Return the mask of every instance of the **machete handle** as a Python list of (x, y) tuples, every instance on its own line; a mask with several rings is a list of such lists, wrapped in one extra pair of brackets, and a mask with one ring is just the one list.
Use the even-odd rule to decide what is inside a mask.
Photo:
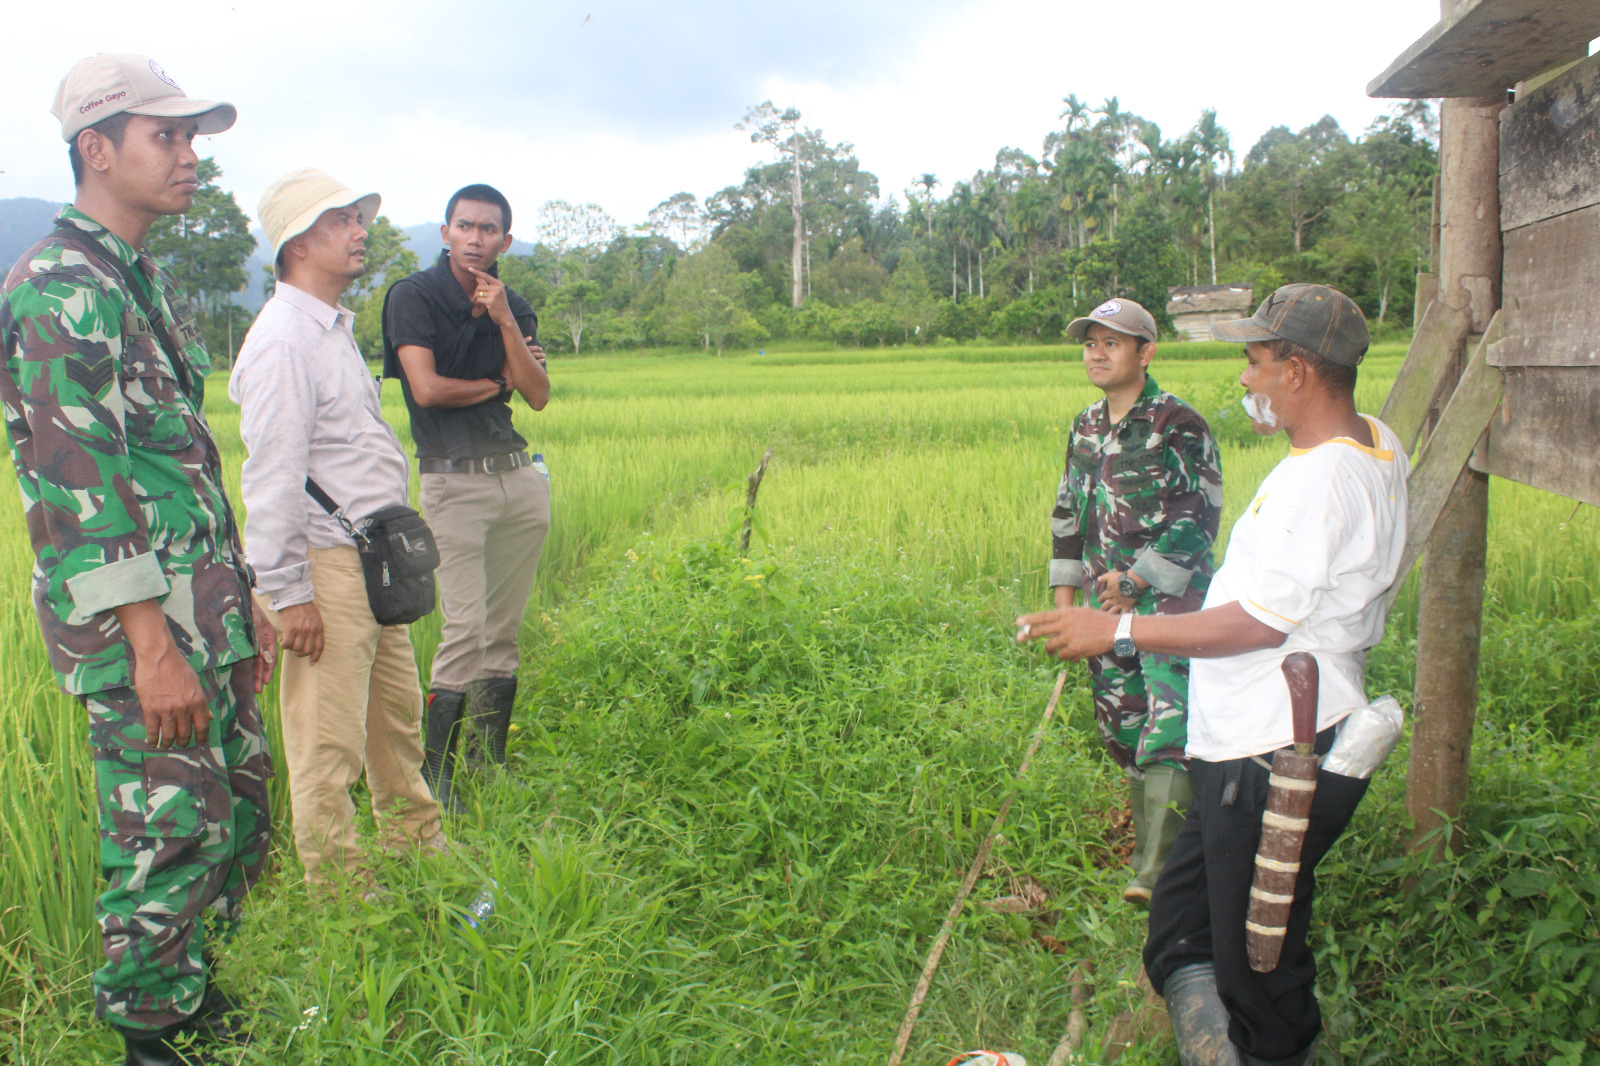
[(1307, 652), (1294, 652), (1284, 658), (1281, 668), (1290, 692), (1294, 743), (1299, 754), (1310, 754), (1314, 748), (1317, 730), (1319, 669), (1316, 659)]

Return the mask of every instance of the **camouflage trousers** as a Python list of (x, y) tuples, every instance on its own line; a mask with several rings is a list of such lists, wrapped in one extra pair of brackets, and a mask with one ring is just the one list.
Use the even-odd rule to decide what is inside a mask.
[(96, 904), (106, 962), (93, 976), (96, 1015), (129, 1029), (155, 1029), (180, 1021), (198, 1009), (207, 984), (201, 954), (208, 935), (226, 940), (237, 926), (245, 896), (265, 868), (271, 833), (268, 787), (273, 765), (253, 689), (251, 660), (198, 675), (213, 717), (206, 747), (159, 749), (148, 746), (141, 706), (133, 687), (121, 687), (81, 697), (88, 711), (101, 822), (101, 866), (108, 885)]
[[(1140, 652), (1125, 658), (1109, 653), (1086, 660), (1091, 676), (1095, 717), (1108, 752), (1121, 767), (1139, 777), (1144, 769), (1162, 762), (1183, 764), (1187, 734), (1188, 658)], [(1098, 600), (1091, 594), (1089, 604), (1098, 607)]]

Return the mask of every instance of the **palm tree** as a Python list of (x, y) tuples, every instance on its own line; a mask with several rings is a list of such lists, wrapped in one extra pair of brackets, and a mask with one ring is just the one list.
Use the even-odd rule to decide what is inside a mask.
[(1021, 185), (1013, 197), (1010, 221), (1022, 246), (1027, 263), (1028, 275), (1028, 291), (1030, 295), (1034, 290), (1034, 248), (1036, 239), (1046, 226), (1050, 211), (1050, 196), (1043, 182), (1034, 177)]
[[(1225, 161), (1230, 171), (1235, 159), (1228, 133), (1217, 121), (1215, 108), (1206, 108), (1202, 112), (1200, 119), (1191, 134), (1203, 176), (1207, 199), (1207, 223), (1210, 258), (1211, 285), (1217, 284), (1214, 196), (1218, 181), (1215, 165), (1219, 161)], [(1226, 169), (1220, 177), (1225, 190)]]

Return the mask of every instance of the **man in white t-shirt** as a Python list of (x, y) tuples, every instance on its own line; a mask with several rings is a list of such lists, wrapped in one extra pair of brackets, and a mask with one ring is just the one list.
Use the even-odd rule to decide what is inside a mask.
[(1249, 969), (1244, 927), (1273, 752), (1293, 742), (1289, 693), (1280, 671), (1283, 658), (1294, 650), (1312, 653), (1320, 666), (1317, 753), (1327, 752), (1340, 721), (1366, 702), (1362, 673), (1366, 652), (1382, 638), (1387, 593), (1396, 576), (1406, 536), (1406, 456), (1392, 430), (1354, 408), (1355, 371), (1370, 342), (1364, 318), (1348, 297), (1322, 285), (1293, 284), (1273, 292), (1250, 319), (1213, 326), (1215, 338), (1245, 342), (1244, 403), (1259, 434), (1287, 431), (1292, 452), (1268, 475), (1236, 526), (1201, 611), (1187, 615), (1114, 616), (1083, 609), (1061, 609), (1020, 617), (1018, 640), (1047, 638), (1046, 648), (1065, 660), (1138, 650), (1191, 657), (1188, 745), (1195, 799), (1152, 898), (1144, 962), (1154, 987), (1166, 997), (1184, 1066), (1308, 1062), (1322, 1023), (1314, 992), (1315, 963), (1307, 941), (1316, 865), (1348, 824), (1368, 782), (1320, 772), (1280, 964), (1268, 974)]

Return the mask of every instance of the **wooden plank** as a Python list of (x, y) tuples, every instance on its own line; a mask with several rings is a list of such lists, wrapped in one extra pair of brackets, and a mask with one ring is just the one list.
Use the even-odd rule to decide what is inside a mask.
[(1470, 314), (1436, 300), (1427, 306), (1395, 381), (1380, 411), (1379, 418), (1397, 434), (1408, 453), (1413, 449), (1423, 429), (1430, 408), (1443, 383), (1453, 375), (1457, 354), (1470, 329)]
[(1407, 540), (1394, 588), (1398, 589), (1428, 541), (1457, 480), (1500, 402), (1502, 394), (1502, 372), (1486, 363), (1487, 350), (1500, 326), (1497, 313), (1459, 380), (1440, 419), (1412, 469), (1407, 482), (1408, 505)]
[(1600, 368), (1600, 204), (1514, 229), (1503, 237), (1503, 294), (1505, 342), (1494, 357), (1501, 366), (1566, 366)]
[(1513, 87), (1516, 83), (1561, 64), (1587, 55), (1587, 43), (1600, 35), (1600, 5), (1590, 0), (1466, 0), (1412, 45), (1366, 87), (1369, 96), (1397, 98), (1486, 97)]
[(1501, 229), (1508, 230), (1600, 203), (1600, 55), (1588, 58), (1501, 112), (1499, 142)]
[(1505, 396), (1500, 416), (1491, 421), (1487, 448), (1478, 464), (1483, 471), (1600, 507), (1600, 373), (1592, 368), (1564, 367), (1507, 367), (1505, 371)]

